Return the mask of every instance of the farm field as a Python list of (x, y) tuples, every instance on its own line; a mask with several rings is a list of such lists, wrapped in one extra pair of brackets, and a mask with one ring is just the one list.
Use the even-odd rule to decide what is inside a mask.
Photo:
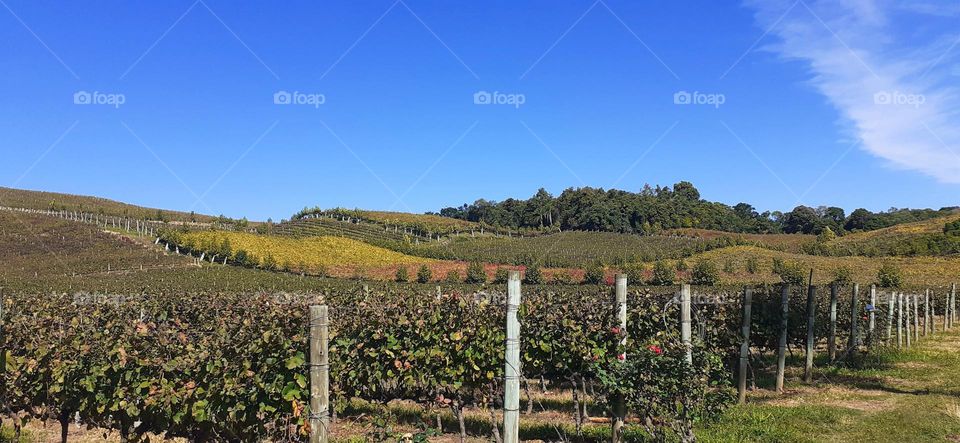
[[(713, 385), (695, 403), (717, 405), (716, 409), (698, 409), (695, 432), (702, 441), (723, 441), (727, 435), (742, 435), (744, 440), (794, 439), (815, 420), (825, 420), (828, 432), (852, 436), (839, 425), (858, 413), (843, 409), (874, 398), (832, 381), (891, 367), (884, 359), (915, 358), (889, 351), (867, 354), (857, 367), (833, 366), (818, 356), (816, 384), (801, 384), (800, 357), (790, 357), (786, 394), (771, 393), (770, 353), (776, 350), (777, 275), (771, 271), (774, 258), (815, 270), (814, 281), (818, 286), (817, 316), (828, 317), (828, 285), (836, 268), (846, 267), (865, 292), (882, 264), (892, 264), (902, 271), (906, 288), (934, 288), (935, 306), (942, 313), (944, 289), (960, 274), (960, 261), (949, 257), (889, 257), (883, 258), (815, 256), (750, 245), (725, 246), (729, 239), (574, 232), (525, 238), (453, 237), (409, 247), (455, 249), (458, 244), (488, 247), (466, 251), (494, 258), (484, 267), (489, 283), (476, 285), (442, 281), (445, 272), (456, 269), (462, 277), (466, 262), (425, 259), (358, 240), (374, 234), (373, 225), (339, 222), (304, 223), (318, 231), (266, 235), (232, 231), (171, 229), (180, 251), (229, 249), (232, 264), (238, 250), (259, 263), (256, 268), (199, 260), (199, 252), (187, 257), (134, 233), (40, 215), (0, 212), (4, 335), (20, 353), (11, 354), (14, 409), (28, 403), (100, 405), (73, 410), (118, 441), (124, 420), (151, 417), (141, 431), (200, 440), (208, 433), (232, 433), (274, 440), (303, 438), (309, 430), (304, 413), (307, 403), (305, 362), (307, 305), (322, 302), (332, 307), (333, 398), (338, 417), (331, 436), (338, 441), (407, 434), (435, 441), (484, 441), (502, 424), (503, 328), (502, 283), (490, 283), (497, 266), (546, 246), (548, 261), (573, 264), (612, 263), (600, 285), (524, 285), (523, 324), (536, 325), (521, 345), (526, 387), (522, 396), (521, 434), (524, 439), (602, 441), (610, 439), (603, 370), (619, 355), (609, 311), (612, 272), (640, 263), (649, 278), (651, 261), (630, 262), (645, 255), (675, 254), (665, 263), (674, 269), (680, 257), (690, 266), (705, 258), (721, 269), (716, 285), (693, 287), (699, 298), (720, 302), (695, 305), (696, 367)], [(682, 361), (676, 286), (642, 286), (632, 281), (628, 297), (629, 355), (643, 362), (641, 370), (661, 381), (676, 380), (670, 366)], [(747, 406), (730, 406), (740, 314), (739, 293), (744, 285), (756, 286), (752, 340), (757, 368)], [(147, 399), (105, 417), (98, 407), (121, 408), (95, 393), (65, 389), (49, 378), (55, 372), (89, 373), (84, 365), (111, 361), (97, 389), (118, 389)], [(793, 287), (790, 298), (789, 346), (803, 349), (804, 288)], [(389, 283), (398, 265), (413, 271), (422, 263), (434, 270), (431, 284)], [(669, 429), (628, 426), (629, 441), (673, 435)], [(82, 360), (73, 359), (67, 348), (48, 354), (42, 343), (63, 340), (89, 352)], [(27, 437), (58, 435), (55, 419), (44, 427), (34, 420), (25, 430)], [(917, 414), (918, 422), (933, 435), (954, 431)], [(771, 430), (759, 417), (780, 413), (789, 425)], [(608, 255), (552, 255), (547, 239), (568, 250)], [(582, 279), (582, 269), (545, 267), (546, 281), (560, 271)], [(828, 327), (822, 322), (815, 327), (819, 352), (823, 353)], [(896, 398), (898, 415), (918, 405), (904, 396)], [(350, 226), (355, 237), (312, 234)], [(197, 361), (178, 354), (192, 349), (210, 349)], [(667, 384), (658, 398), (685, 401)], [(160, 367), (156, 349), (178, 366)], [(76, 441), (96, 437), (72, 426)], [(297, 274), (322, 268), (329, 278)], [(50, 331), (50, 335), (17, 335), (16, 331)], [(691, 271), (675, 273), (677, 284), (690, 278)], [(851, 320), (842, 316), (836, 326), (846, 332)], [(848, 286), (841, 291), (841, 304), (850, 304)], [(137, 388), (159, 378), (170, 384)], [(664, 249), (652, 254), (647, 247), (662, 241)], [(176, 398), (185, 409), (164, 407)], [(809, 406), (790, 410), (795, 401)], [(933, 396), (922, 404), (939, 404)]]
[[(853, 256), (849, 257), (818, 256), (788, 253), (750, 246), (735, 246), (710, 251), (685, 259), (689, 263), (694, 263), (701, 258), (710, 260), (720, 268), (729, 265), (734, 272), (721, 274), (721, 281), (728, 284), (766, 283), (771, 284), (780, 282), (779, 276), (771, 272), (774, 259), (778, 259), (793, 263), (799, 263), (804, 270), (814, 269), (814, 282), (820, 284), (829, 283), (837, 269), (846, 268), (851, 272), (851, 280), (871, 283), (876, 280), (878, 270), (885, 264), (892, 264), (902, 271), (905, 283), (910, 286), (921, 287), (925, 286), (938, 287), (945, 287), (960, 280), (960, 257), (890, 257), (878, 258)], [(757, 265), (756, 272), (751, 273), (747, 270), (751, 261)]]
[(49, 192), (16, 189), (12, 188), (0, 187), (0, 205), (8, 207), (44, 210), (59, 210), (85, 212), (116, 216), (121, 216), (144, 219), (157, 220), (159, 215), (168, 220), (186, 222), (212, 222), (216, 217), (205, 215), (143, 207), (98, 197)]
[(701, 238), (707, 240), (726, 238), (732, 239), (742, 243), (749, 243), (754, 246), (794, 253), (802, 253), (805, 247), (810, 245), (816, 242), (816, 236), (808, 234), (762, 234), (734, 233), (704, 229), (682, 228), (665, 231), (663, 235), (676, 235), (686, 237)]
[(667, 236), (644, 236), (628, 234), (596, 232), (565, 232), (529, 237), (496, 237), (486, 236), (474, 238), (466, 236), (452, 238), (445, 242), (420, 244), (409, 249), (412, 254), (468, 261), (481, 261), (519, 265), (539, 264), (545, 267), (585, 268), (599, 262), (614, 266), (637, 261), (648, 261), (660, 258), (678, 258), (688, 256), (714, 246), (717, 242), (691, 238)]

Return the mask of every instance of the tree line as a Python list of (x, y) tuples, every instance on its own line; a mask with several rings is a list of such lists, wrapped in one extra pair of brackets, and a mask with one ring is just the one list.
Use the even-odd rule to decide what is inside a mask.
[(481, 199), (470, 204), (440, 209), (439, 215), (498, 227), (549, 230), (575, 230), (654, 234), (666, 229), (685, 228), (700, 228), (742, 233), (787, 233), (820, 234), (828, 230), (836, 234), (879, 229), (897, 224), (923, 220), (943, 216), (957, 211), (959, 207), (947, 207), (939, 209), (904, 209), (892, 208), (887, 211), (875, 212), (860, 208), (847, 215), (843, 208), (823, 206), (818, 207), (798, 206), (789, 212), (773, 211), (758, 212), (751, 204), (742, 203), (732, 206), (702, 199), (699, 192), (691, 182), (682, 181), (670, 187), (645, 185), (640, 192), (586, 187), (566, 189), (556, 198), (543, 188), (527, 200), (509, 198), (499, 202)]

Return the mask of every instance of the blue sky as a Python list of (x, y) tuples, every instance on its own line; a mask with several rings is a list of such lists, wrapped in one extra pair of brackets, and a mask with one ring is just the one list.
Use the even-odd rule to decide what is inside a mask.
[[(0, 0), (0, 150), (0, 185), (101, 196), (142, 205), (258, 219), (287, 217), (304, 206), (338, 206), (422, 212), (485, 198), (529, 197), (541, 186), (558, 195), (566, 187), (589, 186), (638, 190), (644, 185), (693, 181), (705, 198), (731, 204), (746, 201), (763, 210), (788, 210), (798, 204), (872, 208), (956, 206), (960, 182), (960, 44), (960, 7), (957, 3), (865, 1), (631, 2), (613, 1), (452, 2), (414, 0), (252, 3), (206, 0), (159, 2), (53, 2)], [(283, 91), (300, 103), (284, 104)]]

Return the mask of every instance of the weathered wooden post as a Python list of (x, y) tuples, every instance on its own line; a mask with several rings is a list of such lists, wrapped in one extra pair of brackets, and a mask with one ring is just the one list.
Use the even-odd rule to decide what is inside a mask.
[(904, 315), (904, 320), (906, 321), (903, 326), (904, 330), (907, 334), (907, 347), (909, 348), (911, 344), (910, 338), (914, 335), (910, 330), (910, 294), (904, 294), (903, 297), (903, 308), (905, 312)]
[(917, 302), (919, 304), (920, 296), (916, 294), (913, 294), (913, 343), (920, 341), (920, 310), (917, 306)]
[(859, 283), (854, 283), (852, 292), (851, 307), (851, 323), (850, 336), (848, 346), (848, 353), (857, 352), (860, 343), (859, 338), (858, 318), (859, 312)]
[(328, 307), (324, 305), (313, 305), (309, 307), (310, 341), (310, 384), (311, 388), (310, 399), (310, 443), (327, 443), (329, 438), (329, 423), (330, 419), (329, 406), (329, 393), (328, 316)]
[(950, 302), (950, 327), (952, 328), (955, 321), (956, 315), (956, 283), (951, 285)]
[(778, 348), (778, 356), (776, 378), (776, 392), (783, 392), (785, 366), (786, 351), (788, 328), (789, 298), (790, 284), (783, 283), (781, 293), (781, 317), (780, 334)]
[(812, 382), (812, 373), (814, 354), (815, 328), (815, 302), (816, 288), (812, 283), (812, 277), (809, 285), (806, 305), (807, 311), (807, 327), (806, 350), (806, 356), (804, 376), (804, 381), (808, 383)]
[(875, 338), (875, 331), (877, 298), (876, 285), (871, 285), (870, 292), (870, 304), (871, 308), (869, 312), (868, 337), (868, 347), (872, 348), (874, 346)]
[(745, 288), (743, 298), (742, 325), (741, 329), (742, 339), (740, 350), (740, 354), (738, 372), (738, 402), (741, 404), (745, 403), (747, 374), (747, 368), (749, 361), (751, 320), (752, 298), (753, 289), (749, 288)]
[(947, 332), (949, 326), (950, 320), (949, 321), (950, 315), (950, 295), (949, 293), (945, 295), (944, 311), (943, 332)]
[(897, 294), (897, 347), (899, 348), (903, 346), (903, 294)]
[(520, 384), (520, 326), (517, 315), (521, 300), (521, 294), (520, 275), (519, 271), (509, 271), (508, 282), (508, 293), (506, 319), (506, 327), (507, 333), (505, 357), (504, 406), (504, 420), (503, 443), (519, 443), (519, 406)]
[(924, 299), (924, 320), (923, 335), (926, 336), (930, 333), (931, 326), (930, 321), (931, 314), (930, 307), (930, 293), (929, 289), (926, 289)]
[(830, 303), (830, 314), (829, 322), (830, 320), (828, 340), (828, 355), (829, 361), (833, 362), (836, 357), (836, 333), (837, 311), (837, 304), (838, 294), (837, 285), (834, 281), (830, 287), (831, 294)]
[(689, 284), (683, 284), (681, 288), (681, 337), (686, 355), (686, 362), (692, 366), (692, 337), (691, 314), (691, 288)]
[(892, 344), (892, 328), (894, 319), (895, 303), (896, 297), (895, 293), (891, 291), (889, 297), (887, 313), (887, 321), (886, 340), (885, 342), (888, 347)]
[(930, 332), (931, 335), (935, 335), (936, 331), (936, 324), (935, 317), (936, 319), (936, 314), (935, 297), (934, 299), (934, 303), (930, 305), (930, 319), (931, 323)]
[[(626, 356), (625, 352), (627, 323), (627, 276), (624, 274), (616, 274), (615, 297), (615, 307), (617, 314), (617, 318), (621, 333), (621, 338), (620, 345), (625, 360)], [(626, 410), (625, 399), (621, 396), (617, 396), (613, 403), (612, 432), (611, 436), (614, 443), (618, 443), (623, 441), (623, 428), (626, 415)]]

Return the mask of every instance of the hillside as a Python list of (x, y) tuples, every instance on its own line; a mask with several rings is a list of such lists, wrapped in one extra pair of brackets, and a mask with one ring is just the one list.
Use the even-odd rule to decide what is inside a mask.
[[(953, 283), (960, 283), (960, 259), (948, 257), (887, 257), (883, 258), (818, 256), (783, 252), (750, 246), (736, 246), (712, 250), (685, 260), (690, 266), (700, 259), (709, 259), (720, 269), (727, 268), (733, 272), (721, 272), (721, 282), (739, 284), (760, 283), (779, 283), (781, 278), (771, 272), (774, 258), (793, 263), (798, 263), (803, 270), (815, 269), (814, 282), (818, 284), (827, 284), (834, 278), (836, 269), (845, 268), (850, 270), (852, 280), (864, 284), (876, 281), (877, 272), (883, 264), (888, 263), (901, 269), (905, 284), (911, 287), (931, 286), (944, 288)], [(755, 272), (748, 272), (748, 262), (753, 262), (756, 266)]]
[(164, 253), (152, 245), (139, 243), (129, 238), (98, 229), (95, 225), (65, 220), (39, 215), (0, 211), (0, 278), (0, 287), (15, 280), (114, 272), (161, 268), (183, 268), (193, 264), (190, 259)]
[(808, 234), (767, 234), (733, 233), (729, 232), (705, 229), (685, 228), (681, 228), (666, 231), (664, 235), (675, 235), (687, 237), (700, 238), (709, 240), (721, 238), (727, 238), (751, 244), (760, 247), (797, 253), (803, 252), (805, 247), (810, 245), (816, 242), (816, 236)]
[(947, 236), (943, 233), (944, 224), (960, 220), (960, 214), (955, 214), (922, 221), (901, 224), (876, 230), (854, 233), (839, 237), (825, 244), (828, 252), (834, 255), (895, 256), (940, 255), (960, 253), (960, 239)]
[(152, 220), (163, 220), (189, 222), (210, 222), (216, 219), (212, 216), (138, 206), (98, 197), (76, 195), (41, 191), (26, 190), (0, 187), (0, 206), (29, 209), (74, 211)]

